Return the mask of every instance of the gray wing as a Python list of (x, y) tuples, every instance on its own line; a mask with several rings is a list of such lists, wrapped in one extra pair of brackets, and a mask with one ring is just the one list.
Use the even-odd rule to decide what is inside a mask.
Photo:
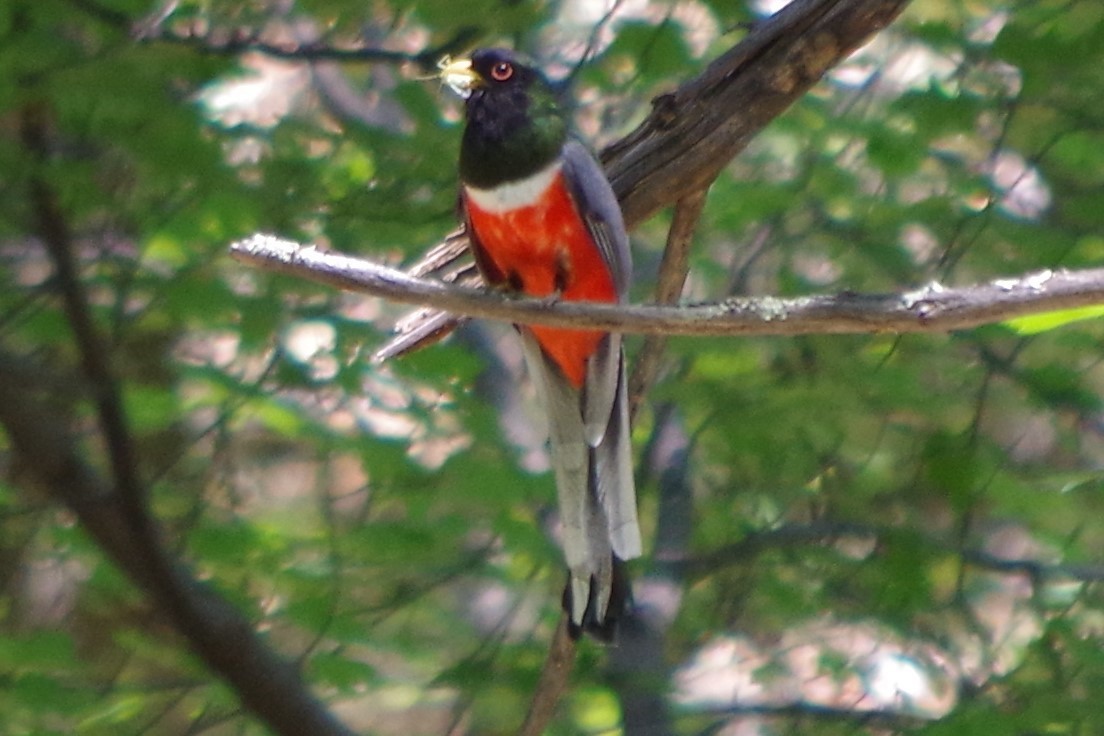
[(588, 150), (577, 140), (569, 140), (562, 149), (564, 174), (575, 203), (586, 222), (592, 236), (602, 252), (603, 260), (609, 265), (618, 294), (622, 301), (626, 298), (632, 275), (631, 252), (621, 210), (616, 197), (600, 166)]
[[(626, 300), (632, 273), (631, 256), (628, 239), (618, 202), (601, 168), (586, 148), (579, 141), (569, 140), (563, 148), (563, 172), (574, 202), (610, 271), (620, 302)], [(616, 397), (621, 367), (621, 335), (613, 333), (607, 336), (589, 360), (583, 405), (583, 416), (588, 444), (593, 448), (600, 444), (609, 424)]]

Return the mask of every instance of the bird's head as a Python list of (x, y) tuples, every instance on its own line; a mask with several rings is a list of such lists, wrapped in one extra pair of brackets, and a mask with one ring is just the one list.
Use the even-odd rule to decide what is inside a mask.
[(519, 92), (525, 92), (536, 86), (542, 91), (550, 89), (542, 74), (527, 60), (511, 50), (500, 48), (487, 48), (477, 50), (468, 58), (453, 60), (447, 57), (441, 61), (439, 78), (459, 95), (467, 99), (474, 95), (495, 97), (515, 95)]
[(538, 68), (519, 54), (504, 48), (477, 49), (469, 58), (442, 62), (439, 76), (444, 83), (466, 99), (466, 127), (461, 149), (461, 176), (466, 182), (483, 187), (526, 176), (542, 168), (557, 156), (567, 136), (567, 122), (554, 91)]

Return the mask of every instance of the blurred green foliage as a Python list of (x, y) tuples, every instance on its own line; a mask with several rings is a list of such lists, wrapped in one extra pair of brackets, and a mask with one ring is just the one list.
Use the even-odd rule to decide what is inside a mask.
[[(515, 44), (568, 72), (602, 16), (585, 3), (512, 2), (180, 1), (160, 23), (168, 37), (136, 40), (130, 27), (156, 8), (138, 0), (6, 0), (0, 17), (0, 346), (76, 376), (74, 338), (53, 291), (30, 188), (40, 181), (55, 194), (116, 373), (166, 543), (256, 623), (274, 647), (301, 662), (312, 688), (360, 731), (376, 733), (511, 733), (525, 712), (557, 614), (562, 563), (548, 524), (554, 488), (535, 448), (484, 371), (497, 364), (486, 337), (463, 336), (387, 367), (368, 362), (399, 308), (244, 268), (227, 258), (227, 243), (261, 229), (393, 263), (410, 260), (454, 227), (458, 104), (417, 63), (309, 63), (224, 48), (236, 30), (279, 45), (307, 39), (343, 48), (358, 43), (413, 55), (459, 37)], [(1104, 733), (1101, 589), (1075, 574), (1104, 565), (1102, 329), (1095, 309), (1031, 317), (956, 335), (815, 336), (792, 339), (674, 340), (633, 437), (642, 458), (662, 425), (654, 407), (671, 404), (691, 442), (686, 476), (693, 492), (691, 559), (786, 525), (863, 526), (857, 549), (836, 534), (773, 546), (700, 572), (687, 586), (662, 656), (674, 671), (714, 636), (735, 635), (766, 650), (822, 621), (884, 627), (922, 653), (938, 647), (955, 701), (941, 720), (901, 721), (915, 734)], [(763, 132), (714, 185), (696, 239), (687, 297), (910, 289), (932, 281), (961, 284), (1038, 269), (1095, 267), (1104, 255), (1100, 185), (1104, 177), (1104, 7), (1095, 0), (915, 0), (904, 17)], [(59, 507), (31, 489), (0, 435), (0, 706), (4, 734), (261, 733), (226, 687), (213, 679)], [(650, 96), (695, 75), (760, 12), (741, 3), (655, 1), (605, 26), (576, 90), (580, 128), (610, 141), (644, 115)], [(550, 733), (609, 733), (622, 719), (600, 652), (586, 643), (573, 692)], [(881, 733), (879, 724), (800, 715), (769, 721), (768, 733)], [(635, 233), (639, 296), (646, 299), (664, 237), (662, 216)], [(88, 406), (78, 402), (73, 419), (93, 468), (105, 467)], [(658, 479), (641, 469), (645, 533), (657, 528)], [(695, 733), (718, 716), (688, 704), (672, 720), (676, 733)], [(816, 660), (819, 675), (842, 681), (856, 661), (828, 649)], [(768, 684), (792, 668), (781, 649), (750, 671)], [(994, 570), (1000, 558), (1038, 560), (1038, 569)], [(1037, 570), (1070, 564), (1056, 580)]]

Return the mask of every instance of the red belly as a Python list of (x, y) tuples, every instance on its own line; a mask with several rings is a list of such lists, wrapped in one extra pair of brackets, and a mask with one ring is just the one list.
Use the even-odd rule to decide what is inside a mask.
[[(517, 282), (525, 294), (536, 297), (548, 296), (555, 292), (558, 278), (563, 288), (560, 296), (567, 301), (617, 302), (618, 298), (610, 272), (578, 213), (559, 174), (536, 203), (503, 213), (493, 213), (481, 210), (469, 199), (465, 202), (470, 223), (478, 238), (484, 260), (499, 273), (486, 276), (501, 283)], [(542, 348), (574, 385), (581, 387), (585, 379), (587, 359), (595, 350), (604, 333), (600, 331), (529, 326)]]

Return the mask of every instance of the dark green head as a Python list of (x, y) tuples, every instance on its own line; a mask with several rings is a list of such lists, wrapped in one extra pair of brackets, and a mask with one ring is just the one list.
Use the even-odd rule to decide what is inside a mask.
[(541, 72), (507, 49), (491, 48), (476, 50), (469, 60), (452, 63), (441, 72), (445, 81), (462, 93), (467, 93), (466, 112), (467, 123), (462, 140), (460, 159), (460, 176), (463, 183), (480, 188), (490, 188), (505, 182), (521, 179), (542, 169), (558, 155), (567, 137), (567, 124), (553, 91)]

